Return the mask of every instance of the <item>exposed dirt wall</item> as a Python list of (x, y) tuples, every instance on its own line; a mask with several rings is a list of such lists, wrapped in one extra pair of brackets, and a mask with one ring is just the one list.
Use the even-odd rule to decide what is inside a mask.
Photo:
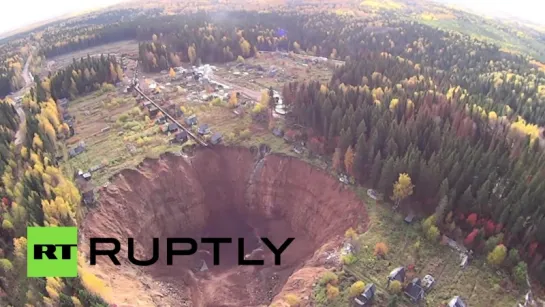
[[(169, 301), (170, 293), (162, 294), (151, 301), (182, 306), (256, 306), (270, 303), (273, 297), (279, 294), (293, 272), (305, 266), (324, 264), (311, 260), (316, 258), (315, 252), (326, 243), (337, 242), (348, 227), (366, 224), (365, 207), (355, 194), (329, 175), (298, 159), (273, 154), (262, 157), (245, 148), (221, 147), (199, 149), (192, 158), (188, 159), (168, 153), (157, 159), (147, 159), (135, 170), (124, 170), (111, 179), (112, 183), (100, 193), (99, 205), (87, 215), (83, 228), (84, 237), (118, 237), (122, 243), (120, 258), (126, 258), (127, 238), (134, 238), (137, 243), (137, 259), (150, 259), (152, 237), (160, 238), (161, 257), (156, 265), (136, 270), (153, 279), (176, 285), (178, 297)], [(282, 255), (282, 267), (272, 266), (272, 253), (265, 256), (265, 267), (258, 268), (230, 266), (235, 263), (236, 244), (222, 252), (223, 262), (231, 265), (220, 268), (211, 267), (207, 274), (190, 272), (191, 265), (204, 258), (198, 255), (191, 257), (175, 257), (173, 266), (166, 266), (165, 237), (199, 237), (220, 236), (246, 237), (247, 242), (256, 242), (256, 236), (267, 237), (278, 247), (287, 237), (295, 237), (294, 241)], [(122, 272), (136, 269), (125, 264), (121, 268), (112, 266), (105, 256), (98, 259), (102, 269), (121, 272), (119, 282), (128, 282), (121, 278)], [(118, 303), (130, 303), (131, 298), (120, 294)], [(258, 246), (246, 246), (247, 254)]]

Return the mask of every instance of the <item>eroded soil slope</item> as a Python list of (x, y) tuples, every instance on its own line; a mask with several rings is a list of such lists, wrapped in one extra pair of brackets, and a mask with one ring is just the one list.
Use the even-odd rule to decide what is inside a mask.
[[(259, 306), (268, 304), (281, 292), (284, 285), (289, 285), (291, 292), (294, 284), (287, 281), (294, 272), (308, 267), (295, 276), (308, 275), (309, 267), (321, 267), (324, 245), (338, 244), (343, 233), (348, 227), (366, 224), (365, 207), (352, 191), (345, 188), (334, 178), (297, 159), (273, 154), (264, 156), (245, 148), (229, 147), (199, 149), (192, 158), (188, 158), (167, 154), (158, 159), (147, 159), (135, 170), (124, 170), (111, 179), (112, 183), (100, 193), (99, 205), (87, 215), (83, 228), (84, 237), (117, 237), (122, 243), (122, 250), (119, 256), (123, 266), (113, 266), (107, 257), (99, 257), (99, 266), (94, 267), (101, 277), (106, 278), (114, 292), (114, 302), (118, 304), (221, 307), (226, 306)], [(295, 237), (294, 241), (282, 255), (282, 266), (273, 266), (273, 254), (265, 247), (264, 252), (255, 254), (265, 260), (265, 267), (236, 267), (237, 243), (221, 247), (221, 266), (212, 266), (211, 244), (200, 245), (199, 252), (192, 256), (175, 256), (173, 266), (166, 266), (166, 237), (192, 237), (198, 239), (211, 236), (246, 238), (245, 254), (261, 247), (258, 237), (268, 237), (277, 247), (288, 237)], [(136, 240), (136, 259), (151, 259), (152, 238), (160, 238), (160, 258), (156, 264), (148, 267), (136, 267), (126, 262), (128, 237)], [(196, 270), (204, 259), (211, 270), (202, 273)]]

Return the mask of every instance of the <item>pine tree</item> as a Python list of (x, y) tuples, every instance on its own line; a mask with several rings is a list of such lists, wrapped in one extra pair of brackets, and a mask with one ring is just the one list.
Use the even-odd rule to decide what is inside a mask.
[(392, 157), (389, 157), (384, 164), (383, 169), (382, 167), (380, 178), (378, 182), (378, 190), (385, 195), (389, 195), (391, 193), (392, 189), (392, 184), (395, 179), (394, 161)]
[(437, 207), (436, 208), (435, 214), (436, 220), (436, 226), (441, 227), (444, 221), (446, 213), (447, 213), (447, 209), (449, 202), (448, 203), (448, 198), (445, 194), (441, 199)]
[(377, 152), (372, 164), (371, 169), (369, 176), (369, 180), (372, 186), (375, 187), (378, 185), (382, 170), (382, 160), (380, 152)]
[(360, 183), (363, 182), (366, 176), (365, 167), (367, 160), (367, 152), (366, 148), (365, 135), (361, 134), (357, 142), (354, 163), (354, 167), (355, 177)]
[(445, 178), (442, 182), (440, 186), (439, 191), (435, 199), (442, 200), (442, 198), (448, 195), (449, 189), (449, 183), (448, 178)]
[(352, 177), (356, 176), (355, 175), (354, 168), (354, 152), (352, 148), (352, 146), (349, 146), (345, 154), (344, 159), (344, 163), (346, 172)]

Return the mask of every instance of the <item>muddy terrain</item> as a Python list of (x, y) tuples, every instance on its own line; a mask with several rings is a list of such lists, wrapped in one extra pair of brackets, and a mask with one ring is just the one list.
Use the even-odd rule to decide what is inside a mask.
[[(101, 191), (98, 206), (87, 214), (83, 228), (84, 237), (117, 237), (122, 243), (122, 252), (118, 255), (123, 265), (115, 266), (105, 257), (98, 257), (98, 265), (93, 268), (99, 276), (105, 278), (113, 292), (113, 303), (135, 306), (153, 305), (218, 307), (223, 306), (265, 306), (289, 292), (309, 296), (315, 276), (322, 272), (325, 260), (324, 250), (336, 247), (342, 243), (342, 235), (349, 227), (366, 226), (367, 217), (364, 205), (354, 192), (346, 188), (335, 178), (295, 158), (234, 147), (201, 148), (190, 158), (169, 154), (162, 155), (159, 159), (148, 159), (142, 162), (136, 170), (126, 169), (110, 179), (112, 183)], [(296, 238), (283, 254), (281, 266), (274, 266), (274, 256), (265, 246), (264, 253), (253, 254), (265, 260), (265, 266), (236, 266), (237, 246), (236, 242), (221, 247), (221, 266), (212, 266), (212, 244), (199, 245), (199, 252), (192, 256), (174, 256), (174, 265), (166, 266), (166, 237), (220, 237), (245, 238), (244, 253), (249, 254), (260, 247), (258, 237), (268, 237), (278, 248), (288, 236)], [(151, 259), (152, 238), (159, 238), (161, 254), (157, 264), (146, 267), (137, 267), (126, 262), (128, 237), (136, 239), (136, 259)], [(200, 272), (203, 260), (207, 263), (209, 271)]]

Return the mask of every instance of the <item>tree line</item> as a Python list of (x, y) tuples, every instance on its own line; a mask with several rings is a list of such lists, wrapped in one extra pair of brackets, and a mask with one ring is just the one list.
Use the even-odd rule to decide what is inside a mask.
[(124, 75), (121, 65), (117, 60), (115, 56), (110, 56), (102, 55), (97, 57), (88, 56), (79, 60), (74, 59), (72, 63), (67, 67), (58, 71), (53, 75), (41, 81), (36, 77), (38, 99), (45, 99), (47, 91), (53, 99), (71, 98), (72, 99), (82, 94), (90, 92), (101, 88), (103, 83), (114, 84), (121, 81)]
[[(59, 145), (57, 141), (68, 133), (66, 124), (62, 123), (56, 104), (48, 94), (41, 100), (37, 100), (37, 90), (33, 90), (23, 98), (23, 103), (26, 115), (26, 123), (20, 123), (12, 102), (0, 101), (0, 150), (1, 154), (0, 165), (0, 220), (1, 224), (0, 235), (0, 288), (6, 294), (0, 298), (0, 305), (23, 306), (27, 305), (38, 306), (108, 306), (100, 297), (107, 288), (98, 278), (87, 271), (84, 267), (79, 267), (79, 278), (26, 278), (27, 249), (26, 226), (76, 226), (81, 218), (81, 195), (71, 179), (64, 176), (54, 159)], [(13, 143), (17, 129), (22, 131), (22, 143), (19, 147)]]

